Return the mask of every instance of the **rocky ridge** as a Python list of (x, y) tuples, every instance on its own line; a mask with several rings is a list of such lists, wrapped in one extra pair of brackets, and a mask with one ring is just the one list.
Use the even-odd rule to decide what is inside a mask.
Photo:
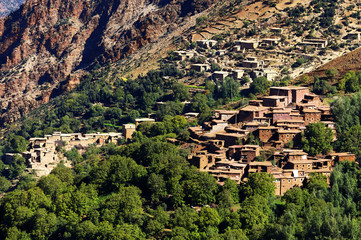
[(5, 17), (12, 12), (18, 9), (26, 0), (2, 0), (0, 3), (0, 18), (3, 17)]
[(84, 74), (95, 66), (115, 62), (128, 56), (152, 42), (171, 33), (192, 16), (209, 8), (217, 1), (211, 0), (182, 1), (178, 0), (113, 0), (109, 1), (65, 0), (29, 0), (21, 8), (6, 18), (0, 20), (0, 106), (2, 110), (0, 117), (0, 124), (5, 125), (14, 121), (38, 106), (48, 101), (52, 97), (73, 86), (78, 83)]

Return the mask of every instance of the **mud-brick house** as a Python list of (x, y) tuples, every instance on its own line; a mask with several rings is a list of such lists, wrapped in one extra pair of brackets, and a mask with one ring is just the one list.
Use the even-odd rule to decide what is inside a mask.
[(215, 110), (214, 113), (214, 118), (220, 120), (227, 121), (237, 114), (238, 114), (238, 111), (236, 110)]
[(260, 146), (256, 145), (231, 145), (233, 146), (229, 146), (228, 157), (233, 159), (237, 161), (240, 161), (244, 163), (248, 163), (253, 161), (257, 156), (260, 156)]
[(236, 40), (235, 42), (236, 46), (240, 46), (241, 49), (248, 49), (246, 50), (252, 49), (256, 49), (259, 45), (259, 41), (257, 40)]
[(212, 48), (216, 46), (218, 42), (215, 40), (197, 40), (196, 42), (198, 46), (205, 48)]
[(278, 129), (278, 141), (280, 141), (281, 145), (282, 146), (283, 146), (288, 143), (292, 141), (293, 141), (294, 145), (296, 146), (300, 144), (301, 142), (301, 131), (299, 130), (288, 130)]
[(236, 69), (232, 70), (232, 77), (236, 80), (241, 80), (243, 78), (245, 71), (241, 69)]
[(356, 160), (356, 155), (351, 153), (343, 152), (341, 153), (336, 153), (330, 154), (331, 159), (336, 163), (344, 161), (348, 161), (355, 162)]
[(268, 143), (273, 140), (276, 140), (277, 133), (278, 127), (272, 126), (262, 126), (258, 128), (258, 136), (260, 140), (263, 144)]
[(282, 120), (292, 120), (291, 113), (290, 109), (276, 109), (271, 112), (272, 123), (275, 124), (277, 121)]
[(188, 60), (192, 59), (195, 55), (195, 52), (191, 51), (175, 51), (174, 53), (175, 55), (177, 60), (182, 60), (180, 61)]
[(236, 145), (241, 139), (245, 138), (245, 136), (244, 134), (232, 133), (223, 132), (220, 132), (216, 133), (215, 139), (222, 140), (224, 140), (225, 144), (225, 147), (230, 147), (228, 146)]
[(208, 151), (206, 150), (201, 150), (203, 151), (199, 151), (195, 154), (189, 157), (188, 161), (194, 166), (201, 170), (214, 165), (216, 161), (217, 158), (222, 159), (225, 157), (223, 155), (213, 154), (208, 153)]
[(288, 104), (288, 98), (285, 96), (268, 96), (263, 98), (263, 106), (270, 107), (286, 107)]
[(277, 173), (278, 172), (272, 173), (276, 180), (275, 181), (276, 190), (275, 191), (275, 195), (281, 196), (285, 194), (288, 190), (296, 186), (301, 187), (306, 179), (306, 175), (305, 171), (291, 170), (283, 170), (281, 174)]
[(230, 75), (230, 73), (225, 71), (215, 71), (212, 76), (212, 77), (214, 81), (218, 81), (223, 82), (226, 78), (226, 77)]
[(248, 165), (248, 169), (246, 170), (248, 174), (253, 173), (260, 173), (262, 172), (271, 173), (272, 169), (274, 168), (273, 164), (269, 161), (260, 162), (254, 161), (255, 162), (250, 162)]
[(134, 124), (124, 124), (122, 127), (122, 133), (124, 138), (127, 139), (131, 139), (133, 134), (136, 130), (136, 125)]
[(256, 106), (249, 105), (240, 109), (238, 116), (238, 121), (241, 122), (247, 122), (254, 121), (255, 118), (264, 117), (267, 112), (268, 112), (269, 108), (270, 107)]
[(270, 96), (275, 96), (273, 95), (280, 96), (287, 96), (288, 98), (289, 103), (296, 103), (301, 102), (304, 98), (306, 94), (309, 94), (309, 90), (307, 87), (289, 86), (287, 87), (271, 87), (270, 90)]
[(197, 72), (205, 72), (211, 69), (209, 65), (207, 64), (192, 64), (191, 67), (191, 69)]
[(259, 60), (255, 57), (249, 57), (245, 59), (242, 63), (242, 67), (246, 68), (250, 68), (254, 69), (263, 67), (264, 63), (264, 61)]
[(306, 126), (310, 124), (311, 123), (320, 122), (321, 120), (321, 111), (314, 109), (303, 109), (304, 118), (305, 124)]

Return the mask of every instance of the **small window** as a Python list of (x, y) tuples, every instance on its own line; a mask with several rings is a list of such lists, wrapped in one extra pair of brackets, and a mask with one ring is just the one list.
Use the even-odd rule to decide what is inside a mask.
[(289, 178), (288, 182), (290, 183), (291, 181)]
[(289, 138), (289, 135), (287, 133), (286, 137)]
[(313, 119), (315, 118), (311, 118), (311, 121), (315, 120)]

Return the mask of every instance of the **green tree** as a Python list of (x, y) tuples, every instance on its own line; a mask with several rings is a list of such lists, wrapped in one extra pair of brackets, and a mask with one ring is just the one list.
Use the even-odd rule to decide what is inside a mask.
[(189, 90), (187, 86), (183, 84), (179, 83), (175, 84), (174, 83), (173, 90), (174, 99), (176, 100), (183, 101), (189, 99)]
[(204, 172), (200, 172), (192, 168), (186, 172), (186, 179), (183, 183), (184, 188), (186, 197), (189, 203), (193, 205), (197, 205), (213, 203), (215, 202), (215, 195), (218, 190), (218, 185), (215, 179), (211, 174)]
[(220, 224), (221, 220), (218, 213), (216, 209), (208, 207), (203, 207), (199, 214), (199, 220), (198, 218), (199, 226), (201, 231), (205, 231), (207, 227), (216, 227)]
[(337, 143), (336, 144), (341, 152), (351, 152), (357, 155), (357, 156), (361, 156), (361, 126), (359, 125), (354, 125), (356, 126), (352, 126), (349, 130), (342, 132), (341, 133), (338, 137)]
[(218, 195), (219, 202), (221, 206), (227, 207), (231, 207), (239, 202), (239, 191), (237, 183), (233, 180), (227, 178), (225, 181), (223, 186), (222, 189)]
[(327, 177), (319, 173), (313, 173), (310, 178), (306, 183), (306, 187), (310, 192), (322, 190), (320, 191), (326, 191), (328, 187), (327, 178)]
[(11, 186), (11, 182), (4, 177), (0, 176), (0, 193), (7, 191)]
[(151, 197), (152, 201), (157, 202), (159, 202), (161, 199), (166, 197), (167, 196), (167, 192), (166, 183), (162, 175), (158, 175), (158, 174), (153, 173), (149, 176), (148, 181), (148, 187), (151, 193)]
[(338, 74), (338, 70), (336, 68), (332, 68), (327, 70), (326, 71), (326, 75), (332, 82), (334, 79)]
[(14, 179), (21, 175), (23, 173), (26, 168), (25, 162), (25, 158), (20, 155), (21, 154), (16, 154), (15, 156), (14, 154), (13, 160), (10, 164), (8, 169), (9, 177), (10, 179)]
[(250, 93), (255, 94), (253, 95), (261, 94), (265, 94), (268, 90), (270, 86), (271, 83), (268, 81), (266, 77), (260, 77), (255, 79), (254, 80), (250, 86)]
[(322, 153), (322, 154), (326, 154), (332, 149), (333, 133), (331, 129), (327, 127), (324, 123), (319, 122), (317, 123), (312, 123), (308, 125), (306, 130), (305, 133), (303, 141), (303, 150), (308, 153), (312, 155), (316, 155)]
[(242, 202), (241, 207), (239, 211), (241, 221), (243, 225), (247, 230), (247, 232), (250, 232), (252, 228), (253, 229), (257, 227), (262, 227), (263, 225), (268, 223), (272, 212), (270, 208), (269, 203), (267, 199), (261, 196), (256, 194), (247, 198), (246, 200)]
[(7, 147), (7, 152), (20, 153), (25, 152), (27, 147), (27, 142), (24, 137), (16, 135), (11, 135), (7, 142), (8, 142)]
[(222, 98), (228, 99), (232, 100), (239, 97), (240, 89), (240, 84), (233, 79), (233, 77), (226, 77), (221, 86), (221, 93)]
[(274, 196), (276, 187), (274, 183), (275, 182), (275, 178), (271, 174), (263, 173), (254, 173), (250, 174), (247, 182), (242, 187), (241, 185), (240, 194), (245, 196), (248, 197), (252, 196), (257, 195), (267, 198)]

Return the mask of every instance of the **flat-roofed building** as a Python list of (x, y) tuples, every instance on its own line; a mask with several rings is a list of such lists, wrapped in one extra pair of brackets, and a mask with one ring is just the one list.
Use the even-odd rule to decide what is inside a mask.
[(336, 153), (330, 154), (331, 159), (336, 163), (338, 162), (347, 161), (355, 162), (356, 160), (356, 155), (351, 153), (346, 152), (342, 152), (340, 153)]
[(259, 162), (253, 161), (255, 162), (250, 162), (248, 166), (249, 167), (247, 172), (249, 173), (247, 174), (256, 173), (260, 173), (262, 172), (271, 173), (272, 169), (274, 168), (273, 164), (269, 161)]
[(259, 68), (263, 67), (264, 63), (264, 62), (259, 60), (255, 57), (247, 57), (242, 63), (242, 67), (247, 68), (251, 68), (256, 69), (254, 68)]
[(177, 60), (182, 60), (180, 61), (188, 60), (192, 59), (195, 55), (195, 52), (193, 51), (175, 51), (174, 53), (175, 55)]
[(245, 71), (240, 69), (236, 69), (232, 70), (232, 77), (236, 80), (241, 80), (243, 78)]
[(212, 48), (216, 46), (218, 42), (215, 40), (197, 40), (196, 42), (198, 46), (205, 48)]
[(235, 44), (240, 46), (242, 50), (243, 49), (256, 49), (259, 45), (259, 41), (257, 40), (237, 40), (236, 39)]
[(276, 135), (278, 128), (274, 126), (266, 126), (264, 127), (259, 127), (258, 130), (258, 134), (259, 138), (262, 143), (267, 143), (271, 141), (272, 140), (276, 140)]
[(205, 72), (209, 70), (210, 70), (210, 66), (207, 64), (192, 64), (191, 67), (191, 69), (196, 71), (199, 72)]
[(304, 98), (306, 94), (309, 94), (309, 88), (305, 87), (291, 86), (287, 86), (289, 87), (271, 87), (270, 90), (270, 94), (271, 96), (275, 95), (280, 96), (287, 96), (290, 101), (291, 102), (296, 103), (301, 102)]
[(136, 130), (136, 125), (134, 124), (124, 124), (122, 127), (122, 133), (125, 139), (131, 139), (133, 134)]
[(300, 143), (301, 139), (301, 131), (299, 130), (287, 130), (279, 129), (278, 132), (278, 139), (281, 143), (283, 145), (288, 143), (292, 141), (294, 142), (294, 145), (298, 145)]
[(269, 111), (269, 107), (259, 106), (255, 106), (249, 105), (240, 109), (238, 117), (238, 120), (244, 122), (248, 122), (252, 121), (256, 118), (260, 117), (264, 117), (265, 113)]
[(320, 122), (321, 120), (321, 111), (314, 109), (304, 109), (303, 111), (305, 123), (306, 126), (310, 124), (311, 123)]
[(216, 81), (224, 81), (225, 79), (230, 73), (225, 71), (215, 71), (212, 76), (212, 78)]
[(286, 107), (288, 104), (288, 97), (286, 96), (268, 96), (263, 98), (263, 105), (267, 107)]

